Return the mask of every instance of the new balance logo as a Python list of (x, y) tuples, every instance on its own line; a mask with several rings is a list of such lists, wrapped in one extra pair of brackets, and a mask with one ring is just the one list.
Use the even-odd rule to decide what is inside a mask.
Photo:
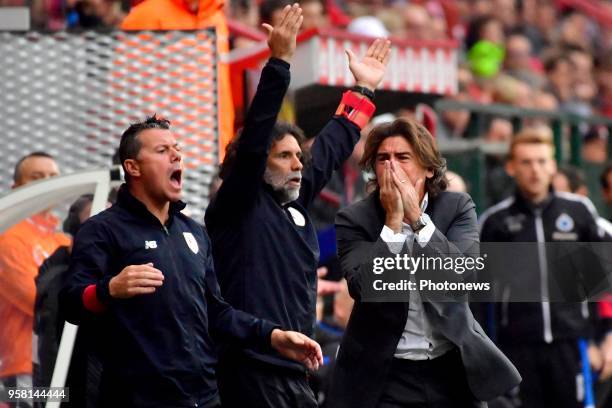
[(145, 241), (145, 249), (155, 249), (157, 248), (157, 244), (156, 241), (152, 240), (154, 241)]

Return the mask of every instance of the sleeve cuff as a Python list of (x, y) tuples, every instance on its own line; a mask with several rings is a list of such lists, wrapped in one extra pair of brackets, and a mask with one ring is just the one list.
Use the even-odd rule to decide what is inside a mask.
[(274, 65), (278, 65), (283, 67), (287, 69), (290, 69), (290, 65), (288, 62), (278, 58), (274, 57), (270, 57), (269, 62), (270, 64)]
[(401, 252), (407, 237), (407, 235), (400, 233), (394, 233), (388, 226), (384, 225), (382, 230), (380, 234), (381, 239), (386, 243), (389, 249), (393, 254), (397, 254)]
[(426, 213), (421, 216), (426, 220), (426, 225), (416, 235), (417, 241), (422, 248), (426, 246), (429, 242), (434, 233), (436, 228), (434, 224), (430, 218)]
[(99, 299), (97, 293), (97, 285), (93, 284), (87, 286), (83, 292), (82, 298), (84, 306), (86, 309), (93, 313), (99, 314), (105, 311), (107, 307)]

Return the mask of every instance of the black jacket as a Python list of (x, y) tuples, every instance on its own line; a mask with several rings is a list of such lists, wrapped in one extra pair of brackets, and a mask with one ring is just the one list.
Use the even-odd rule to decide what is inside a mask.
[[(359, 137), (359, 128), (344, 118), (336, 117), (329, 122), (317, 137), (312, 149), (312, 161), (305, 166), (302, 172), (302, 183), (299, 198), (283, 207), (278, 203), (269, 186), (263, 180), (268, 154), (272, 141), (272, 130), (290, 79), (289, 63), (272, 58), (263, 69), (258, 89), (248, 114), (236, 153), (236, 160), (206, 212), (206, 225), (212, 241), (215, 264), (223, 296), (234, 306), (276, 323), (287, 329), (301, 332), (311, 337), (314, 329), (317, 279), (316, 272), (319, 250), (315, 229), (307, 212), (308, 207), (336, 169), (349, 157)], [(270, 353), (262, 353), (249, 348), (247, 355), (276, 365), (303, 370), (300, 365)]]
[[(587, 199), (574, 194), (551, 191), (549, 195), (540, 205), (534, 206), (524, 199), (519, 192), (485, 211), (480, 219), (481, 233), (481, 242), (511, 242), (568, 243), (567, 247), (575, 246), (577, 242), (598, 242), (602, 240), (602, 234), (596, 223), (596, 212), (591, 202)], [(495, 313), (493, 320), (497, 326), (492, 334), (502, 343), (509, 343), (551, 342), (555, 340), (589, 337), (593, 334), (590, 314), (587, 305), (579, 302), (560, 302), (559, 297), (549, 292), (555, 288), (550, 283), (554, 279), (559, 280), (562, 273), (575, 269), (573, 265), (561, 268), (555, 268), (552, 262), (554, 246), (537, 253), (536, 261), (533, 266), (540, 275), (520, 278), (531, 279), (535, 278), (536, 289), (542, 298), (542, 303), (524, 302), (500, 302), (492, 309)], [(578, 267), (585, 276), (590, 272), (585, 264), (581, 263)], [(539, 285), (543, 281), (548, 282), (542, 290)], [(527, 280), (523, 280), (524, 285), (528, 285)], [(571, 300), (579, 296), (569, 296)], [(509, 293), (509, 299), (514, 295)]]
[[(336, 221), (339, 258), (348, 283), (350, 294), (356, 300), (337, 356), (328, 405), (336, 408), (377, 407), (385, 386), (397, 346), (406, 325), (409, 311), (409, 291), (405, 301), (376, 301), (375, 297), (369, 300), (373, 278), (372, 259), (379, 257), (394, 257), (380, 235), (385, 223), (385, 213), (379, 199), (378, 192), (374, 192), (365, 199), (339, 211)], [(442, 335), (454, 344), (460, 352), (471, 392), (479, 399), (485, 401), (502, 394), (519, 384), (521, 378), (517, 370), (485, 334), (469, 309), (467, 302), (429, 301), (422, 295), (424, 310), (431, 325), (436, 327)], [(430, 197), (426, 211), (435, 226), (435, 231), (427, 245), (421, 249), (416, 243), (411, 252), (406, 245), (401, 253), (417, 257), (424, 255), (435, 257), (458, 256), (471, 256), (478, 253), (478, 238), (476, 214), (473, 201), (466, 193), (442, 192), (435, 197)]]
[[(101, 390), (102, 405), (115, 406), (157, 406), (162, 407), (205, 406), (218, 399), (214, 366), (216, 362), (215, 346), (209, 332), (220, 335), (225, 341), (237, 341), (266, 349), (274, 325), (234, 309), (221, 298), (214, 270), (208, 236), (201, 226), (180, 212), (185, 206), (182, 202), (171, 203), (169, 220), (164, 226), (123, 185), (119, 192), (117, 204), (86, 221), (76, 236), (68, 281), (60, 293), (60, 304), (68, 320), (77, 324), (86, 320), (96, 322), (101, 347), (100, 356), (104, 369)], [(150, 262), (164, 274), (164, 283), (153, 294), (136, 296), (129, 299), (114, 299), (109, 296), (108, 282), (125, 267)], [(108, 306), (103, 314), (93, 314), (84, 307), (82, 297), (84, 289), (91, 284), (96, 284), (97, 297)]]

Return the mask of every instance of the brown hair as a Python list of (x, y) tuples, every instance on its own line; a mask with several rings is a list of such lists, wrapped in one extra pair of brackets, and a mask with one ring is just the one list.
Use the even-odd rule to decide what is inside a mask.
[(533, 128), (527, 128), (521, 131), (515, 135), (511, 142), (509, 150), (509, 159), (512, 159), (516, 146), (523, 144), (544, 144), (550, 146), (554, 157), (555, 147), (552, 138), (552, 134), (549, 128), (536, 127), (538, 128)]
[[(381, 144), (387, 138), (397, 136), (403, 137), (411, 146), (415, 156), (420, 165), (433, 172), (433, 177), (426, 180), (425, 184), (425, 188), (429, 195), (433, 197), (447, 188), (448, 183), (445, 176), (446, 170), (446, 161), (441, 155), (432, 136), (426, 128), (417, 122), (410, 120), (402, 119), (398, 119), (393, 122), (381, 124), (373, 128), (367, 137), (365, 144), (364, 151), (360, 164), (364, 170), (374, 173), (376, 161), (376, 157)], [(377, 184), (377, 179), (372, 179), (370, 183)]]

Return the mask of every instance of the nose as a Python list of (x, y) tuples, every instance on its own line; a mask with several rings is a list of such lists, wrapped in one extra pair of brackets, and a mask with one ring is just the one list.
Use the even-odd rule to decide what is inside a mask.
[(181, 161), (182, 159), (182, 152), (174, 148), (172, 150), (172, 155), (171, 159), (173, 162), (176, 161)]
[(292, 164), (292, 170), (295, 171), (301, 171), (303, 167), (303, 165), (299, 157), (295, 156), (293, 161)]

